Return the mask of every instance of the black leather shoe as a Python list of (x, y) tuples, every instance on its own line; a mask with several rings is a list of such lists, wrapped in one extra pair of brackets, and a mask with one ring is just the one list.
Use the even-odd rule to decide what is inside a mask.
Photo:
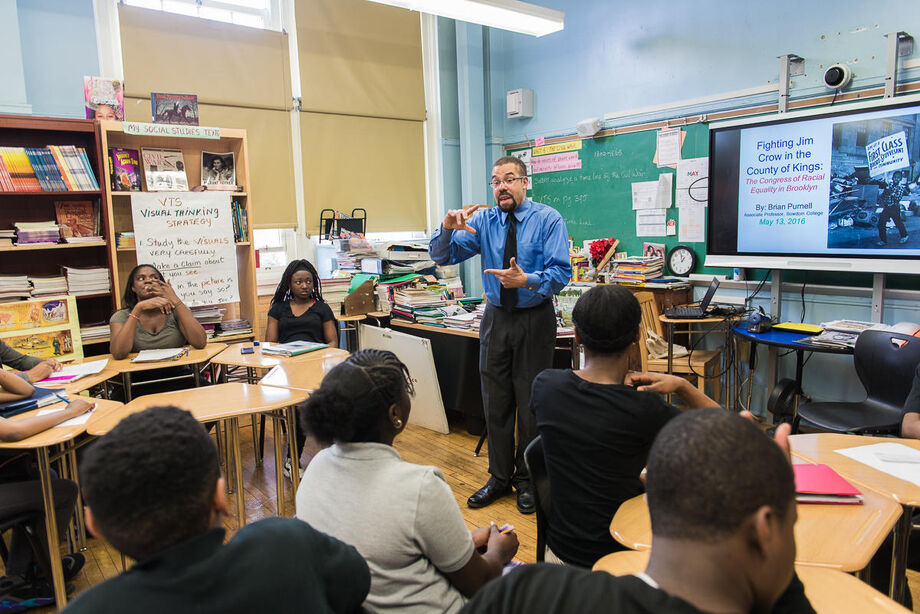
[(469, 508), (481, 508), (487, 506), (511, 492), (511, 488), (510, 484), (503, 484), (493, 477), (490, 477), (485, 486), (469, 497), (467, 503)]
[(532, 487), (528, 486), (517, 490), (517, 509), (523, 514), (530, 514), (535, 512), (535, 499)]

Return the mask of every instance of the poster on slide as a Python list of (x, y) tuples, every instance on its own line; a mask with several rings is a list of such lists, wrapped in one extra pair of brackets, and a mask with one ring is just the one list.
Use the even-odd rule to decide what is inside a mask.
[(236, 253), (231, 215), (231, 194), (216, 192), (164, 192), (158, 193), (136, 193), (131, 195), (131, 203), (138, 263), (152, 264), (159, 269), (170, 282), (178, 295), (189, 306), (212, 305), (239, 301)]

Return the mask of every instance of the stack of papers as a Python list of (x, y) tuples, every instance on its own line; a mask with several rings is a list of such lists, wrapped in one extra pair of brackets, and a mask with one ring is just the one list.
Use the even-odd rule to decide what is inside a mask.
[(143, 350), (135, 357), (130, 361), (135, 363), (148, 362), (156, 362), (161, 361), (176, 360), (180, 357), (187, 354), (187, 349), (183, 348), (166, 348), (168, 349), (148, 350)]
[(84, 268), (70, 267), (64, 266), (64, 271), (68, 287), (68, 294), (72, 296), (82, 296), (109, 293), (111, 289), (110, 273), (108, 269), (103, 267), (90, 267)]
[(252, 328), (250, 322), (244, 319), (232, 319), (219, 322), (215, 335), (217, 338), (244, 334), (251, 335), (252, 333)]
[(39, 298), (55, 295), (66, 294), (68, 289), (66, 278), (63, 276), (55, 277), (29, 277), (29, 281), (32, 285), (31, 296)]
[(31, 285), (30, 287), (28, 276), (24, 275), (0, 275), (0, 302), (7, 302), (30, 298), (31, 296)]
[(0, 230), (0, 247), (9, 247), (13, 245), (13, 241), (15, 238), (16, 234), (15, 230), (11, 229), (7, 229), (3, 230)]
[(81, 336), (84, 342), (108, 337), (110, 333), (110, 328), (107, 322), (98, 322), (96, 323), (88, 324), (80, 328)]
[(658, 256), (650, 256), (646, 257), (637, 257), (615, 260), (612, 263), (613, 267), (612, 274), (612, 281), (619, 283), (627, 283), (643, 284), (647, 281), (662, 276), (662, 272), (664, 261), (662, 257)]
[(860, 491), (855, 488), (828, 465), (820, 464), (797, 464), (793, 466), (795, 476), (796, 494), (796, 500), (801, 503), (852, 504), (863, 504), (863, 498)]
[(43, 386), (61, 386), (86, 376), (101, 372), (107, 365), (109, 359), (104, 359), (81, 363), (66, 365), (59, 371), (37, 383)]

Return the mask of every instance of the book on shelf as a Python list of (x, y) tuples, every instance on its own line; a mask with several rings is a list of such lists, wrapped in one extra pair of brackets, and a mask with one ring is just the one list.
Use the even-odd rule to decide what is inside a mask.
[(90, 76), (84, 76), (85, 117), (88, 119), (123, 120), (125, 116), (124, 107), (124, 85), (121, 80)]
[(94, 191), (99, 189), (88, 157), (84, 148), (67, 145), (50, 145), (46, 147), (0, 147), (0, 190), (9, 192), (38, 191)]
[(29, 277), (28, 280), (32, 285), (31, 296), (37, 298), (42, 298), (55, 295), (63, 295), (67, 294), (67, 284), (65, 276), (57, 276), (53, 277)]
[(199, 126), (199, 116), (198, 99), (197, 94), (151, 93), (151, 109), (153, 123), (188, 125)]
[(142, 148), (142, 156), (145, 182), (148, 191), (188, 191), (189, 187), (182, 150), (175, 149)]
[(88, 323), (80, 327), (81, 335), (84, 342), (103, 339), (108, 337), (110, 333), (110, 328), (108, 322), (97, 322), (93, 323)]
[(8, 302), (31, 298), (31, 287), (29, 283), (29, 279), (27, 275), (0, 275), (0, 302)]
[(801, 503), (858, 504), (863, 504), (863, 498), (861, 492), (829, 466), (824, 464), (797, 464), (792, 466), (795, 474), (796, 500)]
[(55, 244), (59, 243), (61, 236), (60, 227), (53, 221), (45, 222), (13, 222), (17, 232), (17, 239), (16, 244), (20, 246), (31, 246)]
[(248, 216), (245, 209), (239, 201), (235, 200), (231, 202), (232, 212), (232, 221), (234, 233), (234, 238), (236, 242), (245, 242), (249, 241), (248, 228)]
[(322, 349), (328, 347), (328, 344), (303, 341), (296, 341), (284, 344), (267, 342), (262, 343), (262, 352), (266, 354), (280, 355), (291, 357)]
[(141, 184), (140, 157), (137, 149), (117, 148), (109, 148), (108, 157), (111, 191), (141, 191)]
[(72, 296), (83, 296), (97, 294), (102, 294), (111, 292), (111, 284), (110, 273), (108, 269), (104, 267), (85, 267), (81, 268), (63, 266), (64, 273), (67, 280), (68, 290), (68, 294)]
[(203, 151), (201, 155), (201, 184), (210, 190), (224, 188), (235, 190), (239, 187), (236, 184), (236, 175), (235, 156), (233, 152), (220, 153), (208, 152)]
[(64, 239), (78, 237), (84, 238), (91, 237), (102, 239), (99, 235), (100, 226), (99, 209), (93, 201), (54, 201), (56, 220), (60, 228), (61, 235)]
[(116, 248), (128, 248), (132, 249), (136, 247), (135, 236), (135, 232), (124, 232), (116, 234)]

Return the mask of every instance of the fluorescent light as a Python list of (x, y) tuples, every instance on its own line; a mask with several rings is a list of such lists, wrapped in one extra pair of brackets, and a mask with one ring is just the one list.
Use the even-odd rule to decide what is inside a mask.
[(530, 35), (538, 37), (564, 29), (564, 13), (517, 0), (369, 0), (371, 1), (416, 11)]

